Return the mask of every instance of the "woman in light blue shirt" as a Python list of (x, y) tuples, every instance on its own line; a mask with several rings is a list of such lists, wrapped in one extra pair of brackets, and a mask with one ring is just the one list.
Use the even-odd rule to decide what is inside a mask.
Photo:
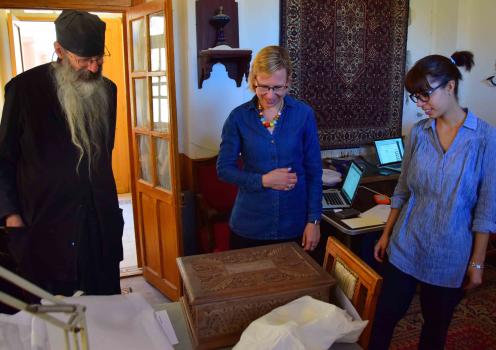
[(453, 312), (463, 296), (464, 290), (474, 288), (482, 283), (485, 254), (489, 235), (496, 232), (496, 163), (492, 154), (496, 149), (496, 129), (458, 104), (458, 86), (462, 76), (457, 66), (463, 66), (469, 71), (473, 65), (473, 54), (467, 51), (455, 52), (450, 58), (438, 55), (430, 55), (418, 61), (407, 74), (405, 84), (412, 100), (429, 117), (414, 125), (407, 141), (401, 175), (392, 198), (391, 212), (382, 235), (375, 247), (374, 254), (377, 260), (384, 263), (384, 283), (377, 310), (370, 347), (375, 350), (388, 349), (395, 326), (407, 311), (418, 285), (420, 285), (420, 299), (424, 321), (418, 349), (443, 349)]

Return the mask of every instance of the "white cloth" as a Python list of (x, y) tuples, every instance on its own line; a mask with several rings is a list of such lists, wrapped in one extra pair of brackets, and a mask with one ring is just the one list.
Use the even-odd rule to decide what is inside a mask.
[(19, 312), (13, 315), (0, 314), (0, 350), (10, 350), (14, 349), (19, 350), (31, 350), (31, 342), (30, 338), (31, 326), (31, 315), (25, 312)]
[(331, 186), (336, 184), (342, 181), (342, 177), (340, 173), (334, 170), (328, 169), (323, 169), (322, 178), (323, 184), (326, 185)]
[(243, 333), (240, 340), (232, 350), (326, 350), (336, 341), (356, 342), (361, 333), (366, 326), (368, 321), (355, 320), (345, 311), (334, 305), (317, 300), (309, 296), (304, 296), (278, 308), (252, 322)]
[[(105, 350), (109, 349), (130, 350), (142, 349), (151, 350), (173, 350), (172, 345), (156, 319), (154, 310), (140, 293), (132, 293), (125, 295), (97, 296), (84, 296), (63, 298), (64, 302), (71, 304), (78, 304), (86, 306), (85, 316), (88, 329), (89, 346), (90, 350)], [(63, 349), (63, 332), (51, 325), (47, 324), (48, 333), (51, 349)], [(44, 322), (36, 317), (35, 322)]]
[[(60, 299), (67, 303), (85, 305), (86, 309), (85, 315), (88, 330), (89, 346), (90, 350), (107, 350), (111, 349), (128, 350), (173, 350), (171, 343), (155, 317), (155, 312), (145, 299), (138, 292), (127, 295), (97, 296), (83, 296)], [(65, 350), (63, 331), (39, 318), (23, 311), (13, 315), (0, 314), (0, 350)], [(69, 316), (59, 313), (50, 313), (50, 315), (66, 322)], [(50, 304), (44, 301), (43, 304)]]

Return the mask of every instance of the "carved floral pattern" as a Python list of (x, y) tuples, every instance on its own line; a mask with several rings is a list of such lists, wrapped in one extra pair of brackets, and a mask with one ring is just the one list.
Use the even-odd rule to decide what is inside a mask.
[[(284, 249), (281, 247), (261, 247), (256, 250), (235, 250), (220, 254), (209, 254), (202, 258), (195, 259), (191, 264), (191, 269), (195, 272), (195, 276), (200, 282), (202, 290), (212, 292), (224, 290), (235, 291), (240, 289), (264, 287), (275, 283), (286, 282), (297, 279), (316, 277), (319, 276), (318, 272), (305, 260), (301, 257), (300, 252), (293, 249)], [(254, 263), (262, 261), (270, 262), (270, 266), (256, 270), (239, 273), (232, 273), (225, 267), (231, 265), (237, 265)]]
[(302, 248), (293, 243), (287, 243), (246, 249), (179, 258), (180, 271), (184, 281), (184, 294), (183, 301), (187, 315), (188, 322), (195, 343), (202, 349), (216, 348), (231, 345), (238, 339), (244, 329), (254, 320), (276, 308), (302, 296), (309, 295), (319, 300), (328, 301), (331, 289), (335, 282), (333, 278), (314, 262)]
[(304, 295), (309, 295), (319, 300), (328, 301), (329, 297), (330, 288), (322, 288), (319, 290), (315, 290), (302, 295), (300, 291), (283, 296), (276, 296), (270, 295), (252, 299), (234, 302), (222, 303), (204, 306), (199, 306), (197, 310), (197, 333), (198, 339), (239, 333), (239, 336), (245, 328), (254, 320), (266, 314), (272, 310)]

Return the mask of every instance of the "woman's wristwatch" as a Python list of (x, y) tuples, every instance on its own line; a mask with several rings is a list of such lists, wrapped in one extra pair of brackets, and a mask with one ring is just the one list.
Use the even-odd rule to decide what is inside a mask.
[(469, 267), (476, 268), (474, 269), (480, 270), (484, 269), (484, 265), (483, 263), (481, 264), (477, 263), (473, 261), (472, 260), (469, 264)]
[(309, 220), (308, 223), (311, 223), (315, 225), (320, 225), (320, 219), (316, 219), (314, 220)]

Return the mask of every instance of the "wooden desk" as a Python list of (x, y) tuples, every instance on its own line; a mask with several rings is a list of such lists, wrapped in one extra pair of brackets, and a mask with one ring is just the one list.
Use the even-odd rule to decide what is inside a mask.
[[(399, 177), (399, 173), (394, 173), (396, 174), (386, 175), (387, 176), (381, 175), (375, 175), (365, 176), (361, 179), (360, 184), (364, 185), (371, 184), (390, 183), (394, 183), (395, 185)], [(391, 195), (392, 194), (392, 190), (394, 190), (394, 185), (391, 191)]]
[[(376, 192), (391, 196), (394, 190), (399, 175), (391, 175), (387, 176), (372, 176), (363, 178), (358, 189), (357, 193), (353, 202), (352, 207), (362, 212), (366, 211), (376, 205), (373, 199), (373, 196)], [(328, 210), (324, 210), (321, 218), (335, 228), (348, 235), (352, 236), (370, 232), (381, 231), (384, 227), (384, 225), (380, 225), (353, 229), (344, 224), (340, 218), (335, 215), (334, 211), (332, 209)]]
[[(336, 216), (332, 210), (324, 210), (322, 215), (321, 234), (321, 241), (327, 241), (328, 235), (334, 235), (341, 241), (347, 245), (350, 249), (367, 263), (374, 268), (376, 263), (373, 257), (373, 247), (376, 241), (382, 232), (384, 225), (380, 225), (353, 229), (344, 224), (341, 219)], [(363, 177), (356, 196), (353, 202), (352, 207), (362, 212), (366, 211), (376, 205), (373, 199), (374, 191), (391, 196), (398, 180), (399, 174), (384, 176), (378, 175)]]
[[(177, 336), (179, 343), (173, 347), (176, 350), (189, 350), (193, 349), (188, 328), (181, 304), (178, 302), (171, 303), (166, 303), (154, 306), (155, 310), (161, 310), (165, 309), (168, 314)], [(330, 350), (361, 350), (361, 347), (355, 343), (351, 344), (345, 343), (336, 343), (331, 346)], [(227, 350), (232, 348), (225, 348), (221, 350)]]

